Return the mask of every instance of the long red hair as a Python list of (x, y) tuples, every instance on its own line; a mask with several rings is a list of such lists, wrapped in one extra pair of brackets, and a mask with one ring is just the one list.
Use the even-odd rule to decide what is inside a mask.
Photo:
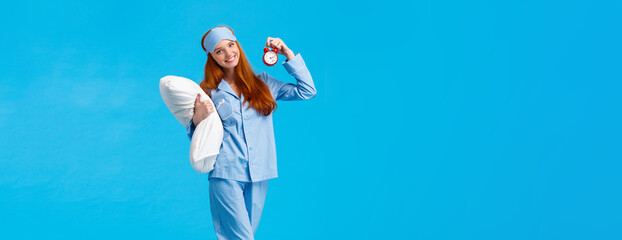
[[(271, 94), (270, 90), (264, 81), (257, 76), (253, 71), (239, 43), (235, 41), (239, 51), (239, 59), (238, 64), (235, 68), (235, 72), (237, 79), (236, 85), (238, 89), (245, 98), (243, 103), (249, 102), (249, 108), (252, 107), (259, 113), (268, 116), (276, 109), (277, 105)], [(210, 90), (216, 89), (221, 82), (224, 76), (223, 70), (211, 56), (209, 52), (205, 67), (204, 80), (200, 83), (200, 87), (209, 95)], [(211, 30), (210, 30), (204, 34), (201, 41), (201, 45), (204, 51), (207, 51), (203, 45), (204, 39)], [(228, 28), (233, 32), (228, 26)]]

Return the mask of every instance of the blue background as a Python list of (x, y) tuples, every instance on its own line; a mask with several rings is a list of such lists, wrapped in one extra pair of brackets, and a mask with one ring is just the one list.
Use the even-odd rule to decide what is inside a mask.
[(232, 27), (256, 72), (264, 71), (283, 81), (294, 82), (280, 64), (269, 68), (260, 61), (266, 37), (280, 37), (295, 52), (302, 55), (314, 79), (318, 95), (310, 101), (280, 103), (274, 117), (280, 178), (271, 180), (257, 239), (622, 239), (621, 147), (622, 39), (621, 1), (427, 1), (334, 2), (330, 1), (182, 1), (177, 3), (153, 1), (20, 1), (1, 3), (0, 148), (0, 239), (216, 239), (209, 210), (207, 176), (194, 173), (188, 159), (189, 140), (160, 97), (157, 81), (165, 75), (179, 75), (201, 82), (206, 57), (200, 46), (201, 37), (209, 28), (223, 24)]

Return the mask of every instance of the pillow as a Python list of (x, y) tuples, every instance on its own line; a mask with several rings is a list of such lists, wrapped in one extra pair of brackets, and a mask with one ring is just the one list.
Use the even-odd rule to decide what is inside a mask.
[[(191, 165), (196, 172), (200, 174), (209, 173), (214, 167), (215, 161), (222, 143), (223, 133), (223, 129), (222, 122), (216, 110), (204, 120), (200, 122), (193, 133), (189, 152)], [(201, 101), (207, 100), (214, 104), (197, 83), (189, 79), (181, 77), (169, 75), (161, 78), (159, 85), (161, 95), (164, 102), (168, 108), (175, 117), (183, 126), (187, 128), (194, 114), (194, 104), (197, 94), (201, 94)]]

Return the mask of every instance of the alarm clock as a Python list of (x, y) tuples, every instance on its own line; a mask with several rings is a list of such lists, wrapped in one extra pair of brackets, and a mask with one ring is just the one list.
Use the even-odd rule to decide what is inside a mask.
[(264, 48), (263, 62), (268, 66), (272, 66), (276, 64), (278, 60), (278, 49), (274, 48), (271, 50), (267, 47)]

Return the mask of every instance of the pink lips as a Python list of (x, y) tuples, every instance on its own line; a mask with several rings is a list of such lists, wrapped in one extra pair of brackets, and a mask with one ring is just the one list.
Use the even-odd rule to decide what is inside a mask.
[(225, 60), (225, 62), (229, 63), (230, 62), (236, 58), (237, 58), (237, 55), (233, 57), (228, 60)]

